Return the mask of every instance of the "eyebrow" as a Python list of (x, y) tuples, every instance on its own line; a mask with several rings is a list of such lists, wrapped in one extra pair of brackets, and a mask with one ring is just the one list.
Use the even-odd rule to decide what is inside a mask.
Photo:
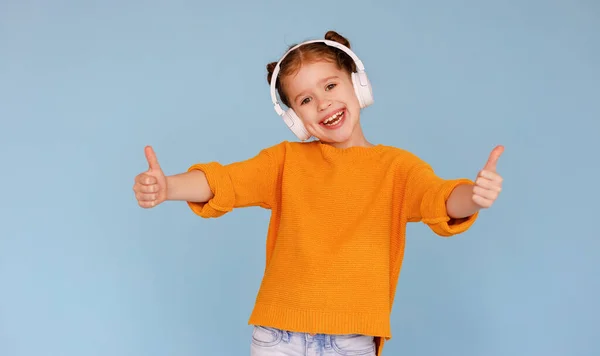
[[(340, 77), (336, 75), (335, 75), (323, 79), (318, 82), (318, 84), (321, 84), (330, 80), (334, 79), (338, 79)], [(299, 93), (294, 99), (294, 102), (296, 102), (300, 96), (301, 96), (305, 93), (303, 92)]]

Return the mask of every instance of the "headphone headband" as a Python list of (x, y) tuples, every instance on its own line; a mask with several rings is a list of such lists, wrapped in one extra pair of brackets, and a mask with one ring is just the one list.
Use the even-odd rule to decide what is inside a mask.
[(341, 43), (329, 40), (323, 39), (318, 40), (312, 40), (306, 41), (295, 46), (289, 49), (281, 58), (278, 62), (273, 72), (270, 85), (270, 93), (273, 105), (278, 115), (282, 115), (284, 112), (277, 100), (276, 93), (276, 83), (280, 69), (280, 65), (286, 56), (294, 50), (306, 44), (313, 43), (324, 43), (329, 46), (337, 48), (343, 51), (351, 57), (354, 61), (357, 67), (357, 72), (364, 72), (365, 68), (361, 60), (357, 57), (355, 53)]

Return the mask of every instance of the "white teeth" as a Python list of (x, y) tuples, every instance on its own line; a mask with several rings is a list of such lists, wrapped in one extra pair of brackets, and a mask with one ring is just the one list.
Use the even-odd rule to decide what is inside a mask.
[(332, 125), (338, 122), (338, 117), (340, 117), (343, 112), (343, 110), (336, 113), (327, 119), (323, 122), (326, 125)]

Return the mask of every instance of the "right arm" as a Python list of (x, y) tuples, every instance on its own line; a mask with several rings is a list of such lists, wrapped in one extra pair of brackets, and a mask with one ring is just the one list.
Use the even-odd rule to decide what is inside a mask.
[(185, 201), (194, 213), (203, 217), (218, 217), (238, 207), (259, 206), (270, 209), (275, 203), (277, 184), (283, 152), (282, 144), (268, 149), (263, 150), (258, 154), (250, 159), (225, 165), (216, 162), (200, 163), (192, 165), (187, 172), (169, 176), (165, 176), (151, 147), (146, 147), (145, 151), (149, 166), (148, 170), (135, 177), (134, 191), (139, 205), (144, 208), (152, 208), (167, 200), (178, 201)]
[[(218, 162), (197, 163), (190, 167), (187, 174), (198, 171), (202, 173), (202, 177), (196, 177), (199, 185), (192, 198), (200, 198), (196, 201), (190, 199), (193, 188), (181, 189), (181, 193), (191, 193), (185, 197), (189, 206), (194, 213), (205, 218), (222, 216), (236, 208), (254, 206), (258, 206), (269, 209), (276, 203), (276, 194), (282, 156), (282, 145), (263, 150), (252, 158), (224, 165)], [(188, 181), (187, 175), (185, 181)]]

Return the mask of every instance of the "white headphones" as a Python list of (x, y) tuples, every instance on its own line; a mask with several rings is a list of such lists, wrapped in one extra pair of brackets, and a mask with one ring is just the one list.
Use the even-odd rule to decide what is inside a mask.
[(360, 60), (349, 48), (337, 42), (329, 40), (310, 40), (302, 43), (291, 48), (284, 54), (277, 64), (273, 72), (270, 85), (271, 98), (276, 112), (281, 116), (284, 121), (291, 130), (300, 140), (305, 141), (311, 137), (302, 122), (293, 109), (283, 110), (277, 100), (276, 93), (276, 82), (280, 69), (280, 65), (284, 58), (291, 52), (302, 45), (310, 43), (322, 42), (329, 46), (337, 48), (348, 54), (355, 62), (357, 71), (351, 74), (352, 83), (361, 109), (373, 104), (373, 95), (371, 85), (367, 77), (363, 63)]

